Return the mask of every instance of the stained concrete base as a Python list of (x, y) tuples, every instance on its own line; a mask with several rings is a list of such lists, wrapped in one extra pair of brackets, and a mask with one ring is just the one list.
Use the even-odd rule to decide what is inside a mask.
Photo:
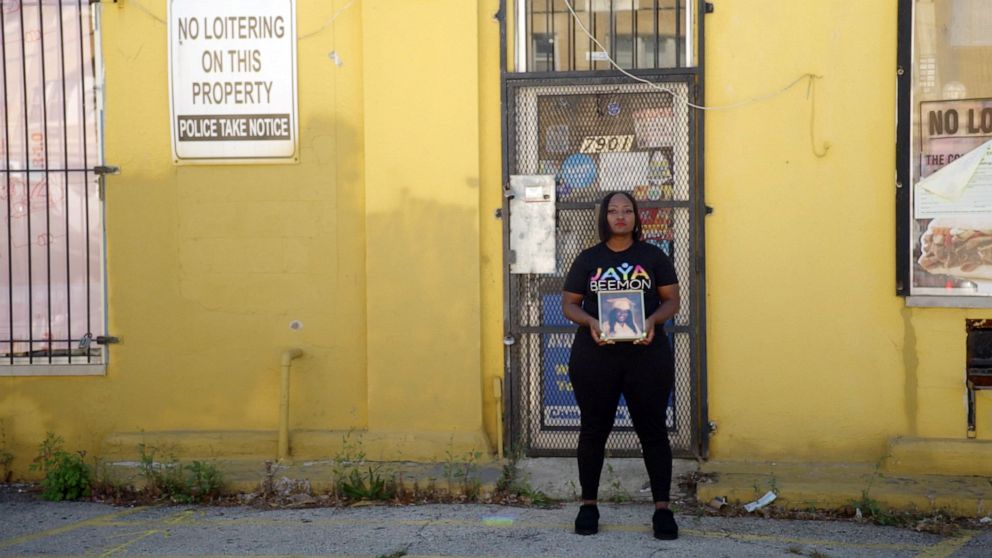
[(927, 513), (941, 511), (958, 516), (983, 517), (992, 512), (992, 478), (976, 476), (926, 475), (891, 474), (875, 464), (760, 463), (709, 461), (699, 468), (703, 478), (697, 486), (697, 498), (702, 502), (708, 502), (717, 497), (726, 497), (730, 503), (742, 504), (755, 500), (770, 490), (777, 493), (776, 505), (796, 509), (834, 509), (847, 506), (860, 507), (871, 501), (886, 509)]
[[(557, 500), (578, 500), (581, 493), (578, 482), (578, 470), (575, 458), (528, 458), (518, 461), (518, 474), (532, 487)], [(606, 460), (600, 480), (599, 496), (600, 500), (613, 502), (630, 501), (647, 502), (652, 500), (647, 473), (642, 458), (611, 458)], [(673, 473), (671, 493), (673, 499), (684, 495), (679, 486), (678, 479), (689, 472), (697, 470), (699, 465), (695, 460), (676, 459), (673, 463)]]
[[(502, 467), (496, 464), (454, 463), (378, 462), (337, 463), (332, 460), (295, 461), (280, 463), (272, 461), (266, 462), (254, 459), (224, 459), (206, 461), (219, 470), (223, 478), (225, 493), (250, 493), (260, 491), (266, 481), (279, 485), (290, 491), (311, 492), (315, 494), (332, 492), (337, 478), (346, 477), (355, 469), (366, 483), (372, 477), (394, 482), (405, 490), (416, 493), (461, 494), (470, 488), (484, 494), (493, 492), (502, 473)], [(144, 486), (145, 480), (142, 474), (142, 463), (135, 461), (105, 461), (98, 465), (98, 476), (118, 483), (140, 487)]]
[(940, 475), (992, 477), (992, 441), (961, 438), (934, 438), (898, 437), (889, 440), (883, 467), (886, 473), (901, 475)]
[[(298, 460), (282, 463), (249, 458), (206, 460), (222, 472), (227, 492), (257, 492), (264, 479), (292, 481), (300, 488), (318, 493), (332, 491), (336, 478), (355, 469), (364, 474), (370, 466), (380, 478), (393, 480), (409, 491), (416, 491), (461, 494), (468, 487), (477, 487), (482, 494), (492, 494), (501, 478), (508, 474), (502, 463), (461, 463), (457, 462), (433, 463), (393, 462), (337, 463), (332, 460)], [(574, 458), (526, 458), (518, 461), (515, 476), (516, 487), (534, 492), (541, 492), (555, 500), (571, 501), (579, 498), (578, 474)], [(608, 459), (604, 466), (599, 493), (601, 500), (616, 502), (634, 501), (647, 502), (652, 499), (643, 460), (639, 459)], [(97, 474), (107, 480), (138, 486), (143, 486), (142, 467), (140, 460), (102, 460)], [(675, 460), (672, 485), (673, 498), (681, 495), (678, 480), (681, 475), (697, 469), (697, 462), (688, 460)]]
[[(698, 470), (697, 498), (703, 503), (722, 496), (735, 505), (751, 502), (771, 490), (779, 495), (774, 505), (797, 509), (833, 509), (870, 503), (889, 509), (921, 512), (944, 511), (958, 516), (985, 517), (992, 513), (992, 476), (894, 474), (875, 464), (755, 463), (724, 461), (697, 462), (690, 460), (675, 460), (672, 496), (674, 501), (684, 495), (678, 483), (680, 477)], [(503, 463), (430, 463), (392, 462), (340, 464), (330, 460), (297, 461), (267, 466), (263, 459), (210, 460), (223, 474), (229, 492), (256, 492), (267, 475), (272, 480), (286, 479), (316, 493), (329, 492), (342, 472), (356, 468), (363, 472), (371, 466), (381, 478), (394, 480), (410, 491), (460, 494), (469, 486), (484, 495), (494, 491), (500, 479), (506, 475)], [(515, 476), (517, 486), (535, 492), (539, 491), (556, 500), (573, 501), (579, 498), (578, 473), (574, 458), (526, 458), (518, 461)], [(603, 502), (647, 502), (652, 500), (642, 459), (608, 459), (602, 473), (599, 496)], [(101, 462), (98, 476), (141, 486), (140, 463), (132, 459)]]

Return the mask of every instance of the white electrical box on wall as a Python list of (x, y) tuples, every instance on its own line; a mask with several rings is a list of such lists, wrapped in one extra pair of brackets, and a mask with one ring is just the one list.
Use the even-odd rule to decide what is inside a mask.
[(556, 272), (555, 210), (556, 196), (554, 175), (515, 175), (510, 177), (510, 185), (513, 196), (510, 200), (510, 248), (512, 255), (509, 272), (516, 274), (548, 274)]

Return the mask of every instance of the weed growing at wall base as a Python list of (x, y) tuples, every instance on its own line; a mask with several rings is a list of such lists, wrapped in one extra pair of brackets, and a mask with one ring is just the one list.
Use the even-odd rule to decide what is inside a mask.
[(497, 495), (505, 499), (507, 503), (519, 503), (541, 507), (551, 507), (555, 502), (542, 491), (534, 489), (522, 475), (518, 467), (521, 452), (520, 448), (514, 448), (503, 466), (501, 475), (496, 484)]
[(63, 449), (64, 439), (49, 431), (44, 441), (40, 444), (38, 453), (29, 468), (34, 471), (40, 471), (45, 475), (42, 481), (43, 498), (54, 501), (69, 500), (75, 500), (91, 495), (91, 473), (90, 469), (83, 460), (84, 452), (69, 453)]
[(177, 503), (198, 503), (219, 497), (223, 488), (223, 477), (214, 465), (197, 460), (183, 466), (172, 455), (165, 462), (158, 462), (154, 459), (158, 449), (140, 443), (138, 447), (140, 455), (139, 473), (146, 483), (145, 490), (155, 497), (165, 498)]
[(904, 519), (893, 514), (885, 508), (876, 500), (869, 495), (875, 480), (881, 476), (881, 469), (885, 461), (890, 456), (886, 455), (878, 460), (875, 464), (873, 473), (869, 478), (866, 488), (862, 490), (862, 494), (860, 499), (852, 502), (852, 505), (856, 511), (856, 517), (860, 516), (861, 518), (869, 520), (878, 525), (891, 526), (904, 525)]
[(443, 466), (443, 472), (448, 484), (449, 493), (458, 483), (466, 499), (470, 501), (475, 501), (479, 498), (481, 490), (481, 481), (479, 477), (479, 469), (478, 462), (482, 456), (482, 452), (478, 450), (466, 453), (459, 461), (453, 454), (453, 436), (446, 451), (446, 460)]
[(352, 441), (353, 431), (349, 431), (342, 439), (342, 449), (334, 458), (333, 472), (334, 480), (334, 492), (336, 496), (356, 500), (392, 500), (397, 494), (397, 484), (388, 472), (383, 472), (381, 465), (366, 465), (366, 455), (362, 447), (362, 438), (358, 436)]
[(878, 501), (869, 496), (869, 490), (863, 490), (861, 499), (854, 501), (851, 505), (860, 513), (863, 518), (880, 525), (891, 526), (899, 525), (900, 521), (886, 510)]
[(11, 465), (13, 463), (14, 455), (10, 452), (6, 450), (6, 433), (3, 419), (0, 419), (0, 483), (5, 483), (10, 482), (13, 473)]
[(383, 478), (379, 471), (379, 466), (368, 466), (367, 472), (363, 469), (352, 469), (348, 477), (340, 482), (340, 491), (348, 498), (356, 500), (391, 500), (397, 492), (391, 481)]
[(633, 498), (629, 491), (623, 486), (622, 481), (611, 464), (606, 463), (607, 477), (609, 484), (609, 491), (608, 500), (615, 503), (623, 503), (631, 501)]
[(12, 475), (11, 465), (15, 455), (0, 448), (0, 483), (6, 483), (10, 482)]

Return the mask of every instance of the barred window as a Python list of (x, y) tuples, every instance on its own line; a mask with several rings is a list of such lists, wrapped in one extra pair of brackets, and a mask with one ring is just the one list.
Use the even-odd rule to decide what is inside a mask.
[(3, 0), (0, 5), (3, 69), (1, 84), (3, 109), (0, 124), (0, 253), (0, 375), (67, 374), (103, 374), (104, 349), (95, 342), (105, 334), (104, 256), (100, 166), (103, 160), (99, 126), (98, 70), (98, 6), (83, 0)]
[(611, 60), (623, 69), (655, 69), (689, 67), (696, 66), (694, 29), (696, 3), (685, 0), (516, 0), (514, 4), (517, 41), (516, 72), (554, 72), (612, 70)]

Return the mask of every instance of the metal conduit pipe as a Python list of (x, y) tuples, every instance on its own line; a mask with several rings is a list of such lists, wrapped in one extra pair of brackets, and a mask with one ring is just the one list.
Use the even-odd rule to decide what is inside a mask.
[(496, 442), (498, 458), (502, 460), (504, 455), (503, 444), (503, 382), (501, 377), (493, 377), (493, 390), (496, 403), (496, 432), (497, 440)]
[(281, 362), (281, 382), (280, 405), (279, 431), (278, 438), (278, 461), (287, 461), (289, 457), (289, 406), (290, 372), (292, 360), (303, 356), (303, 351), (298, 348), (291, 348), (282, 353)]

